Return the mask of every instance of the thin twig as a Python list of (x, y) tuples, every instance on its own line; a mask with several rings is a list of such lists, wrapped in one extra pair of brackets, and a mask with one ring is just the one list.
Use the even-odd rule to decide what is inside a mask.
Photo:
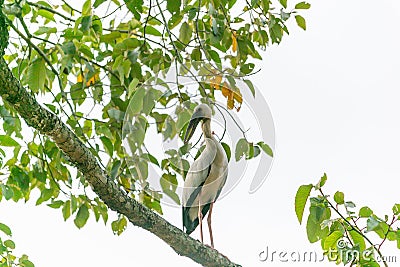
[[(75, 22), (75, 20), (70, 17), (67, 16), (59, 12), (52, 8), (35, 3), (27, 1), (26, 3), (30, 5), (38, 8), (41, 9), (48, 11), (61, 17), (66, 20), (68, 20), (72, 22)], [(68, 7), (70, 7), (72, 9), (69, 5)]]
[[(324, 198), (327, 202), (330, 207), (348, 224), (351, 228), (351, 229), (355, 231), (360, 235), (369, 243), (382, 259), (384, 259), (384, 258), (379, 248), (376, 248), (375, 246), (369, 238), (356, 227), (352, 225), (350, 221), (347, 220), (339, 211), (329, 200), (325, 194), (323, 193), (322, 189), (319, 189), (319, 191)], [(388, 266), (386, 262), (387, 261), (383, 261), (385, 267), (389, 267)]]

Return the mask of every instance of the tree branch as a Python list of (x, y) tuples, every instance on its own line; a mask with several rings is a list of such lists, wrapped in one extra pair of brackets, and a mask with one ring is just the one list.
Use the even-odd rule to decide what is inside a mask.
[(174, 251), (180, 255), (188, 257), (200, 264), (204, 266), (241, 266), (232, 262), (226, 257), (216, 250), (209, 247), (192, 238), (138, 202), (131, 198), (123, 192), (115, 182), (110, 180), (108, 176), (99, 164), (95, 157), (77, 136), (54, 114), (40, 105), (31, 94), (27, 92), (13, 75), (4, 59), (0, 57), (0, 94), (3, 99), (11, 104), (26, 122), (30, 126), (36, 129), (45, 135), (51, 138), (64, 153), (68, 159), (85, 177), (92, 187), (93, 190), (107, 205), (111, 209), (126, 216), (132, 224), (138, 226), (151, 232), (171, 246)]

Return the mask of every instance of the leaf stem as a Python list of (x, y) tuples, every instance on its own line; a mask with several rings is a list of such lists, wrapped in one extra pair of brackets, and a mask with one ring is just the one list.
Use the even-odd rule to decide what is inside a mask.
[[(381, 259), (384, 259), (384, 258), (380, 250), (380, 247), (377, 248), (367, 236), (359, 230), (357, 226), (352, 225), (350, 221), (342, 215), (338, 209), (328, 200), (327, 196), (323, 193), (322, 189), (319, 189), (319, 191), (323, 197), (324, 197), (331, 208), (348, 224), (351, 228), (351, 229), (355, 231), (363, 237), (373, 248), (378, 254), (381, 258)], [(388, 267), (388, 264), (383, 260), (383, 264), (386, 266), (384, 267)]]

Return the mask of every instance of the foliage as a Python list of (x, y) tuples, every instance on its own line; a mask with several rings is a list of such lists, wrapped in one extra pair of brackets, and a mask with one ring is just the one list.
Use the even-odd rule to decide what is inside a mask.
[(16, 266), (25, 267), (34, 267), (34, 264), (29, 260), (27, 255), (23, 255), (20, 257), (16, 257), (13, 253), (13, 251), (16, 247), (14, 242), (10, 239), (12, 235), (11, 229), (6, 225), (2, 223), (0, 223), (0, 264), (1, 267), (12, 267)]
[[(239, 111), (243, 100), (241, 90), (235, 80), (242, 80), (254, 96), (254, 86), (246, 76), (255, 72), (255, 60), (261, 59), (260, 51), (266, 49), (268, 45), (279, 44), (285, 34), (289, 33), (286, 23), (294, 15), (299, 26), (305, 29), (305, 23), (299, 12), (311, 6), (305, 2), (298, 3), (290, 10), (286, 1), (276, 3), (266, 0), (237, 1), (233, 0), (172, 0), (124, 1), (87, 0), (76, 8), (63, 0), (57, 3), (46, 1), (35, 2), (7, 0), (2, 10), (7, 16), (11, 38), (5, 57), (14, 74), (28, 90), (50, 110), (59, 116), (91, 150), (114, 180), (131, 196), (157, 212), (162, 213), (161, 198), (167, 196), (179, 204), (176, 187), (185, 177), (189, 164), (190, 146), (182, 146), (177, 150), (168, 150), (163, 157), (147, 150), (146, 137), (153, 131), (165, 140), (180, 139), (196, 104), (200, 102), (216, 102), (217, 98), (226, 99), (226, 106), (217, 107), (227, 112)], [(0, 184), (0, 199), (17, 201), (35, 198), (36, 205), (45, 204), (52, 208), (60, 210), (65, 221), (72, 217), (77, 228), (83, 227), (92, 213), (97, 221), (108, 222), (108, 208), (90, 189), (84, 178), (70, 167), (68, 161), (51, 140), (26, 126), (12, 107), (4, 103), (0, 107), (2, 130), (0, 137), (0, 162), (3, 180)], [(273, 157), (273, 150), (263, 141), (253, 142), (247, 139), (243, 131), (243, 139), (236, 140), (235, 159), (251, 159), (264, 152)], [(178, 66), (177, 77), (188, 76), (197, 81), (195, 91), (186, 90), (178, 80), (174, 83), (161, 74), (174, 66)], [(149, 166), (156, 168), (161, 174), (160, 183), (163, 192), (155, 191), (148, 182)], [(123, 216), (119, 216), (111, 225), (113, 233), (120, 234), (126, 229), (127, 221)], [(227, 143), (224, 147), (230, 159), (232, 149)], [(127, 119), (133, 124), (125, 128)], [(208, 73), (212, 73), (212, 78), (206, 78)], [(191, 73), (194, 68), (197, 74)]]
[[(387, 240), (397, 242), (397, 246), (400, 250), (400, 228), (398, 223), (400, 218), (400, 204), (395, 204), (392, 209), (392, 214), (382, 217), (374, 213), (372, 209), (366, 206), (362, 207), (357, 211), (356, 206), (353, 202), (346, 199), (343, 192), (338, 191), (334, 194), (333, 198), (324, 194), (322, 189), (327, 179), (326, 173), (316, 185), (309, 184), (300, 186), (296, 194), (295, 201), (295, 211), (301, 224), (307, 200), (309, 200), (309, 213), (306, 226), (308, 240), (312, 243), (320, 241), (323, 250), (329, 261), (344, 265), (366, 267), (378, 267), (382, 265), (388, 266), (386, 261), (390, 258), (383, 256), (381, 250), (382, 246)], [(377, 244), (372, 242), (373, 238), (380, 240)], [(313, 188), (315, 193), (311, 194)]]

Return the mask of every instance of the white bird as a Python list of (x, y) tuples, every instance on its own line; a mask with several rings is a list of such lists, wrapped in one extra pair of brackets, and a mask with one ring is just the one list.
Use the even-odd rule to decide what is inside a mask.
[(211, 225), (211, 217), (213, 205), (220, 193), (226, 181), (228, 173), (228, 160), (225, 151), (220, 143), (213, 135), (211, 129), (211, 120), (212, 110), (207, 104), (200, 104), (195, 108), (184, 137), (184, 143), (187, 143), (193, 135), (198, 124), (201, 120), (205, 144), (205, 148), (198, 158), (193, 162), (188, 171), (184, 184), (182, 200), (182, 210), (183, 224), (187, 234), (191, 234), (200, 223), (200, 232), (201, 242), (203, 242), (202, 220), (209, 211), (207, 219), (211, 243), (211, 247), (214, 247), (213, 235)]

